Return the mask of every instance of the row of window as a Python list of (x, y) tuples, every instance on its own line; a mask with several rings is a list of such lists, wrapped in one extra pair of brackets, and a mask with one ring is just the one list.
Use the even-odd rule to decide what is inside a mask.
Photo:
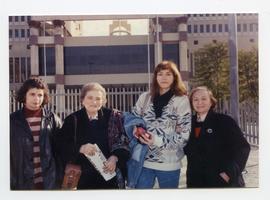
[(9, 82), (12, 83), (19, 83), (23, 82), (29, 78), (31, 72), (30, 61), (30, 57), (10, 57), (9, 60)]
[[(254, 38), (250, 38), (249, 41), (250, 43), (254, 43), (255, 41), (255, 39)], [(199, 41), (198, 40), (194, 40), (193, 43), (195, 45), (199, 45)], [(217, 43), (217, 40), (212, 40), (213, 43)]]
[(9, 22), (27, 22), (31, 20), (31, 16), (9, 16)]
[[(121, 46), (106, 46), (84, 47), (64, 47), (64, 71), (65, 75), (95, 74), (133, 73), (146, 73), (148, 69), (148, 49), (147, 45), (125, 45)], [(11, 57), (9, 61), (10, 71), (10, 83), (20, 83), (26, 80), (30, 74), (30, 58), (21, 57)], [(40, 47), (39, 50), (39, 75), (55, 75), (55, 47), (46, 47), (46, 52), (44, 55), (44, 48)], [(163, 44), (162, 49), (163, 55), (163, 59), (173, 60), (178, 66), (179, 62), (179, 46), (177, 42), (176, 44)], [(149, 51), (151, 71), (154, 69), (154, 45), (150, 45)], [(45, 66), (44, 59), (46, 54), (46, 64)]]
[[(219, 16), (228, 16), (228, 14), (187, 14), (188, 17), (205, 17), (203, 16), (207, 17), (214, 16), (212, 17)], [(243, 15), (241, 16), (254, 15), (258, 15), (255, 13), (240, 13), (242, 14), (238, 13), (237, 12), (237, 16)]]
[(30, 36), (30, 29), (9, 29), (9, 38), (29, 38)]
[[(188, 33), (214, 33), (218, 32), (220, 33), (224, 32), (228, 32), (228, 24), (196, 24), (192, 25), (187, 25)], [(258, 25), (257, 23), (253, 23), (249, 24), (243, 23), (245, 24), (237, 24), (237, 32), (258, 32)]]

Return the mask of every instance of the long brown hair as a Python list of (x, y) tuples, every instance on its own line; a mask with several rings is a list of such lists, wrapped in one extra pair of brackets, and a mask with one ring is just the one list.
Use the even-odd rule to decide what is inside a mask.
[(173, 75), (174, 79), (172, 85), (171, 84), (171, 89), (174, 95), (179, 96), (186, 95), (187, 93), (187, 91), (185, 85), (182, 80), (181, 75), (175, 63), (171, 61), (164, 60), (156, 66), (154, 72), (152, 80), (151, 91), (150, 91), (152, 99), (153, 98), (159, 94), (159, 88), (160, 88), (157, 81), (157, 74), (162, 70), (170, 70)]

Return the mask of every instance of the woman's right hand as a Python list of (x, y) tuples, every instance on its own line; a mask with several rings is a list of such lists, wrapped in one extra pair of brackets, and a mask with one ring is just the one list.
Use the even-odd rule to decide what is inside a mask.
[(86, 154), (92, 156), (96, 153), (94, 152), (97, 152), (96, 146), (94, 144), (88, 143), (86, 144), (85, 144), (80, 147), (80, 151), (79, 152), (83, 154)]

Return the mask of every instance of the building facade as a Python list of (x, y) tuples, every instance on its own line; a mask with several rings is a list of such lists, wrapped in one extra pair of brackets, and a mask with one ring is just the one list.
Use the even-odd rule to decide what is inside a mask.
[[(174, 61), (179, 67), (184, 81), (188, 84), (189, 79), (196, 68), (194, 65), (194, 52), (206, 44), (222, 41), (226, 42), (228, 39), (228, 18), (227, 14), (194, 14), (190, 15), (161, 15), (157, 16), (153, 15), (97, 16), (33, 16), (29, 17), (21, 16), (9, 16), (10, 64), (10, 85), (11, 89), (16, 89), (25, 79), (31, 75), (42, 76), (52, 88), (61, 89), (80, 86), (90, 81), (96, 81), (104, 85), (144, 85), (149, 83), (151, 74), (156, 64), (165, 59)], [(237, 23), (238, 49), (249, 50), (252, 48), (258, 48), (258, 14), (243, 14), (237, 14)], [(81, 36), (80, 32), (85, 28), (81, 23), (85, 20), (109, 20), (115, 20), (108, 29), (112, 32), (107, 36)], [(132, 29), (128, 23), (128, 19), (140, 19), (149, 21), (149, 34), (141, 35), (134, 35), (130, 33)], [(128, 34), (112, 34), (116, 29), (118, 33), (121, 27), (117, 28), (117, 20), (125, 20), (124, 27), (129, 27), (125, 30)]]

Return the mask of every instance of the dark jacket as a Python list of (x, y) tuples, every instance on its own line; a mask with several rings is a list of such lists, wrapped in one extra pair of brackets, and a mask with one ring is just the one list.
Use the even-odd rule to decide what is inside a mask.
[[(199, 138), (195, 138), (194, 127), (196, 120), (196, 116), (193, 116), (192, 121), (192, 130), (189, 141), (184, 149), (187, 159), (187, 187), (237, 187), (244, 186), (243, 178), (241, 173), (245, 167), (250, 151), (250, 146), (244, 137), (241, 130), (235, 121), (230, 117), (226, 115), (216, 113), (210, 110), (207, 115), (205, 120), (203, 123)], [(218, 174), (224, 171), (230, 178), (229, 183), (226, 183)]]
[[(93, 120), (96, 122), (90, 122), (85, 107), (80, 110), (75, 112), (67, 117), (65, 120), (58, 139), (57, 139), (64, 165), (70, 162), (80, 165), (82, 169), (82, 174), (78, 185), (78, 189), (99, 189), (114, 188), (118, 182), (115, 178), (111, 181), (105, 182), (88, 160), (83, 154), (79, 153), (79, 150), (81, 146), (88, 143), (97, 144), (107, 159), (112, 155), (118, 156), (117, 168), (118, 167), (124, 171), (126, 167), (126, 163), (129, 158), (128, 138), (126, 137), (122, 122), (121, 112), (104, 108), (98, 111), (98, 120)], [(74, 115), (77, 121), (76, 134), (75, 136), (75, 124)]]
[[(10, 115), (10, 186), (12, 190), (26, 190), (33, 189), (33, 177), (34, 173), (33, 158), (33, 139), (31, 131), (27, 121), (24, 115), (23, 109), (22, 109), (15, 112)], [(59, 180), (57, 176), (56, 161), (57, 158), (55, 153), (54, 138), (61, 126), (61, 120), (54, 114), (46, 109), (42, 109), (41, 129), (40, 138), (40, 147), (41, 165), (43, 176), (44, 185), (44, 189), (56, 189), (59, 185)]]

